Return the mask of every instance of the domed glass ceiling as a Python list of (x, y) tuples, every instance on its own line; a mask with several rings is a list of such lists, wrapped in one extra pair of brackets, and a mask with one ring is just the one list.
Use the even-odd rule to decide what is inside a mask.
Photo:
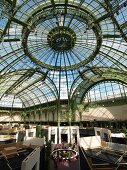
[[(127, 75), (127, 9), (127, 0), (114, 0), (110, 1), (106, 0), (58, 0), (44, 0), (46, 1), (38, 0), (1, 0), (0, 5), (0, 78), (0, 100), (2, 101), (12, 98), (12, 107), (28, 107), (42, 104), (61, 99), (70, 99), (77, 96), (78, 100), (76, 101), (81, 101), (81, 99), (90, 86), (100, 81), (113, 79), (117, 81), (121, 81), (127, 83), (126, 75)], [(5, 106), (11, 106), (5, 102)], [(16, 106), (16, 100), (18, 104)]]

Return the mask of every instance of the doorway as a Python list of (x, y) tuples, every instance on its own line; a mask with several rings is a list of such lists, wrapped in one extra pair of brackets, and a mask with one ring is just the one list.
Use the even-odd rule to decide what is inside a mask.
[(66, 134), (61, 134), (61, 141), (65, 143), (69, 142), (68, 141), (68, 135)]
[(73, 134), (73, 141), (76, 145), (77, 143), (77, 134)]
[(55, 135), (51, 135), (51, 139), (52, 143), (55, 143)]

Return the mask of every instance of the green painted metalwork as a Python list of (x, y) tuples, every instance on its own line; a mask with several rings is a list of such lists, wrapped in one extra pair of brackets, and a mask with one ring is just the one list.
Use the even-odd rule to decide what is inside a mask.
[[(83, 98), (83, 97), (90, 87), (101, 81), (110, 80), (115, 80), (120, 82), (127, 83), (127, 42), (125, 29), (127, 24), (125, 10), (121, 8), (122, 3), (119, 0), (113, 7), (113, 2), (96, 0), (90, 1), (77, 1), (63, 0), (59, 1), (53, 0), (48, 1), (28, 0), (24, 1), (10, 0), (4, 0), (4, 10), (0, 22), (0, 93), (1, 100), (10, 95), (14, 97), (13, 104), (16, 98), (20, 99), (22, 103), (22, 107), (28, 109), (28, 111), (35, 110), (39, 107), (42, 107), (43, 103), (57, 102), (53, 105), (57, 108), (58, 120), (60, 126), (60, 119), (61, 103), (62, 99), (66, 99), (68, 101), (67, 107), (68, 117), (72, 115), (71, 104), (74, 99), (79, 105)], [(119, 6), (120, 7), (119, 14), (123, 18), (121, 24), (116, 15)]]

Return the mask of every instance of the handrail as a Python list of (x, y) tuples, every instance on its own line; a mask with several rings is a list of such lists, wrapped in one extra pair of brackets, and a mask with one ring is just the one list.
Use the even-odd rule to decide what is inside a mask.
[(115, 170), (119, 170), (117, 169), (122, 165), (127, 165), (127, 163), (118, 163), (118, 165)]
[(122, 165), (127, 165), (127, 163), (119, 163), (123, 158), (124, 154), (125, 156), (127, 152), (125, 151), (123, 155), (118, 159), (117, 164), (118, 165), (115, 170), (116, 170)]
[(122, 155), (121, 156), (117, 161), (118, 164), (121, 160), (122, 160), (124, 155), (126, 155), (127, 152), (125, 151), (126, 152)]

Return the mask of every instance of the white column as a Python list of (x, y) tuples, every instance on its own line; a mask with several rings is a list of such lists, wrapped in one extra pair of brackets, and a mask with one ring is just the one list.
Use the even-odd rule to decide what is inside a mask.
[(67, 129), (68, 141), (69, 144), (71, 141), (71, 127), (70, 125)]
[(59, 143), (61, 143), (61, 127), (58, 127), (59, 129), (58, 128), (59, 132)]
[(51, 140), (51, 127), (48, 127), (48, 141)]
[(57, 144), (57, 140), (58, 136), (57, 131), (57, 127), (55, 127), (55, 144)]

